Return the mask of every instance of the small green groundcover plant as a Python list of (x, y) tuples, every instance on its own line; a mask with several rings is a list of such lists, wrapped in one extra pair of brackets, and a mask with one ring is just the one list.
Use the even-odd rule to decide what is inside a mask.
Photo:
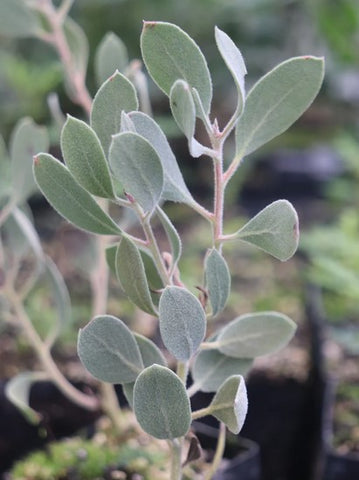
[[(231, 275), (225, 257), (226, 243), (247, 242), (282, 261), (289, 259), (297, 249), (299, 236), (298, 217), (292, 205), (286, 200), (274, 201), (236, 231), (227, 233), (223, 226), (226, 188), (245, 157), (287, 129), (310, 105), (320, 89), (323, 77), (323, 59), (310, 56), (292, 58), (280, 64), (258, 81), (246, 95), (245, 88), (246, 67), (242, 55), (230, 37), (218, 28), (214, 29), (216, 45), (234, 81), (238, 98), (233, 114), (224, 126), (211, 114), (212, 82), (206, 60), (197, 44), (178, 26), (163, 22), (145, 21), (141, 37), (141, 50), (144, 63), (152, 79), (168, 97), (173, 118), (187, 139), (190, 154), (201, 161), (209, 161), (213, 168), (213, 207), (210, 211), (196, 201), (187, 187), (174, 154), (162, 129), (151, 116), (145, 97), (138, 98), (137, 90), (127, 76), (116, 71), (102, 83), (93, 100), (86, 99), (89, 122), (69, 116), (61, 132), (61, 147), (64, 163), (47, 153), (37, 153), (34, 158), (33, 172), (38, 186), (52, 206), (66, 219), (79, 228), (105, 238), (107, 262), (116, 275), (124, 292), (139, 309), (157, 318), (162, 342), (167, 351), (166, 356), (154, 342), (134, 332), (120, 319), (103, 312), (93, 318), (78, 334), (78, 352), (81, 362), (94, 377), (104, 382), (121, 385), (139, 424), (145, 432), (158, 439), (166, 439), (171, 447), (171, 480), (182, 479), (184, 460), (195, 458), (197, 450), (192, 442), (188, 453), (183, 450), (189, 434), (192, 421), (212, 414), (221, 424), (217, 451), (209, 479), (218, 466), (223, 450), (225, 426), (233, 433), (239, 433), (244, 423), (248, 405), (244, 378), (256, 357), (273, 353), (284, 347), (294, 335), (296, 325), (285, 315), (270, 311), (244, 314), (217, 328), (230, 293)], [(181, 237), (163, 207), (166, 202), (183, 203), (207, 221), (212, 228), (203, 262), (203, 283), (196, 289), (182, 282), (180, 270), (182, 251)], [(116, 220), (118, 207), (135, 215), (143, 234), (135, 237), (132, 231), (123, 229)], [(191, 411), (190, 398), (198, 391), (215, 392), (211, 403), (198, 411)], [(235, 143), (235, 153), (232, 159), (224, 159), (224, 145), (231, 135)], [(160, 235), (167, 237), (167, 249), (163, 247), (153, 228), (155, 224), (161, 227)], [(205, 128), (207, 140), (198, 140), (197, 129), (199, 122)], [(73, 81), (73, 99), (82, 100)], [(188, 385), (189, 372), (194, 382)], [(110, 48), (111, 39), (104, 45)]]

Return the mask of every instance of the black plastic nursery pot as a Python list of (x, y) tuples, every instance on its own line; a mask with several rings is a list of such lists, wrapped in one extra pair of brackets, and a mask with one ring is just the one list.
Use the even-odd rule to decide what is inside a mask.
[(359, 454), (352, 454), (340, 455), (330, 448), (329, 449), (325, 458), (325, 464), (323, 476), (323, 480), (354, 480), (359, 478)]
[(335, 434), (334, 429), (334, 405), (337, 399), (337, 390), (335, 382), (329, 382), (327, 390), (326, 403), (323, 418), (323, 439), (324, 451), (322, 471), (323, 471), (321, 480), (350, 480), (359, 479), (359, 452), (355, 452), (347, 451), (343, 453), (336, 449), (333, 444), (333, 439)]
[(335, 405), (338, 400), (338, 382), (340, 373), (336, 372), (336, 378), (328, 371), (327, 362), (325, 358), (324, 347), (325, 341), (328, 337), (327, 329), (328, 323), (322, 302), (322, 293), (320, 288), (311, 288), (310, 313), (313, 322), (318, 330), (320, 338), (318, 344), (319, 346), (317, 358), (317, 362), (320, 367), (322, 381), (321, 402), (321, 434), (315, 480), (354, 480), (359, 479), (359, 451), (351, 452), (345, 447), (346, 453), (341, 452), (340, 449), (335, 448), (333, 440), (336, 434), (336, 429), (338, 429), (338, 419), (335, 419)]

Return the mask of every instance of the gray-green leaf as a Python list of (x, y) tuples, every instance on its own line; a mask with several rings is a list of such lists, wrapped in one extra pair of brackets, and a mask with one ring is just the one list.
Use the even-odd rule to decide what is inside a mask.
[(171, 439), (184, 436), (188, 432), (191, 421), (191, 415), (190, 402), (185, 389), (184, 385), (177, 375), (167, 368), (159, 365), (154, 365), (145, 369), (137, 378), (134, 389), (134, 409), (136, 417), (141, 427), (148, 433), (156, 438), (163, 439)]
[(27, 243), (31, 248), (37, 260), (41, 264), (44, 260), (44, 254), (42, 248), (40, 239), (31, 220), (28, 217), (21, 209), (15, 207), (13, 210), (10, 218), (13, 220), (23, 236), (24, 236)]
[(290, 127), (310, 105), (318, 93), (323, 79), (324, 69), (323, 59), (310, 56), (293, 58), (281, 63), (259, 80), (250, 91), (246, 99), (245, 109), (236, 126), (236, 154), (239, 159), (249, 154)]
[(149, 116), (141, 112), (131, 112), (129, 116), (135, 126), (137, 133), (147, 139), (156, 151), (161, 160), (164, 172), (164, 186), (161, 199), (176, 202), (182, 202), (191, 205), (194, 201), (185, 183), (181, 172), (179, 168), (175, 157), (163, 132), (156, 122)]
[(91, 126), (94, 129), (100, 140), (106, 155), (108, 154), (112, 136), (120, 132), (121, 126), (121, 115), (123, 111), (128, 112), (128, 111), (137, 110), (138, 106), (137, 94), (133, 85), (126, 77), (118, 72), (115, 72), (100, 88), (96, 94), (93, 103), (91, 113)]
[(238, 93), (238, 104), (237, 111), (238, 115), (242, 112), (245, 100), (245, 91), (244, 78), (247, 72), (245, 64), (241, 53), (229, 36), (217, 27), (215, 27), (215, 37), (218, 49), (223, 59), (232, 75), (235, 82)]
[(73, 21), (71, 17), (67, 17), (64, 26), (64, 31), (69, 47), (72, 57), (72, 68), (75, 68), (76, 71), (84, 77), (87, 69), (89, 53), (89, 47), (87, 38), (83, 30), (77, 23)]
[(137, 333), (134, 334), (137, 343), (139, 347), (143, 363), (145, 368), (146, 368), (155, 364), (163, 366), (167, 366), (166, 360), (160, 349), (156, 346), (154, 342), (147, 338)]
[[(146, 368), (151, 366), (154, 364), (161, 365), (166, 367), (167, 363), (162, 353), (158, 347), (150, 340), (143, 336), (135, 333), (135, 338), (139, 347), (144, 366)], [(123, 384), (123, 391), (128, 402), (131, 408), (133, 408), (133, 395), (135, 382)]]
[(123, 73), (128, 64), (128, 55), (126, 46), (120, 38), (114, 32), (107, 32), (96, 49), (94, 61), (95, 74), (98, 86), (101, 85), (117, 70)]
[(204, 338), (206, 327), (206, 320), (205, 313), (198, 299), (186, 289), (174, 286), (170, 286), (165, 289), (160, 299), (159, 306), (159, 321), (161, 336), (164, 344), (171, 354), (177, 359), (181, 361), (187, 361), (195, 354)]
[(227, 378), (233, 375), (240, 375), (244, 376), (249, 370), (254, 362), (250, 359), (235, 358), (227, 356), (216, 350), (203, 350), (198, 353), (192, 368), (192, 374), (194, 383), (199, 390), (206, 392), (215, 392)]
[(163, 187), (164, 177), (163, 170), (160, 159), (156, 151), (146, 139), (137, 133), (129, 132), (124, 132), (113, 136), (112, 144), (110, 148), (109, 159), (113, 174), (121, 183), (128, 194), (132, 195), (134, 199), (138, 202), (145, 212), (151, 212), (156, 206), (160, 199)]
[(123, 236), (116, 252), (116, 271), (117, 277), (123, 289), (133, 303), (146, 312), (151, 314), (155, 313), (146, 276), (145, 270), (141, 255), (139, 250), (132, 240), (125, 236)]
[(297, 249), (299, 240), (299, 223), (296, 211), (290, 202), (286, 200), (278, 200), (269, 205), (261, 211), (239, 230), (236, 233), (235, 238), (254, 245), (258, 247), (282, 261), (285, 261), (292, 257)]
[(69, 115), (61, 134), (61, 147), (65, 162), (69, 170), (78, 183), (90, 193), (97, 196), (105, 198), (114, 198), (115, 196), (110, 175), (109, 167), (99, 140), (95, 132), (84, 122)]
[(185, 80), (179, 79), (172, 85), (170, 92), (170, 103), (172, 114), (177, 124), (189, 141), (194, 137), (196, 111), (194, 102), (189, 84)]
[(66, 167), (55, 158), (48, 154), (38, 154), (34, 160), (34, 175), (39, 187), (51, 205), (65, 218), (76, 226), (84, 230), (94, 233), (109, 235), (118, 235), (122, 233), (121, 231), (113, 221), (98, 205), (91, 195), (76, 182)]
[(57, 338), (64, 325), (70, 321), (71, 315), (71, 303), (69, 293), (63, 278), (56, 265), (50, 257), (45, 257), (45, 274), (53, 294), (52, 295), (57, 312), (57, 321), (46, 339), (47, 346), (51, 347)]
[(172, 271), (176, 266), (179, 260), (182, 253), (182, 246), (181, 239), (177, 231), (173, 225), (171, 221), (164, 211), (159, 207), (158, 207), (156, 211), (158, 218), (159, 218), (168, 238), (171, 247), (172, 261)]
[(223, 256), (215, 249), (211, 249), (206, 256), (205, 265), (205, 272), (206, 286), (212, 308), (212, 315), (215, 316), (224, 309), (230, 293), (231, 279), (230, 273), (226, 262)]
[(141, 36), (141, 44), (142, 56), (146, 66), (151, 76), (160, 89), (169, 95), (172, 86), (176, 80), (181, 79), (185, 80), (190, 86), (197, 89), (206, 113), (209, 113), (212, 97), (212, 84), (210, 75), (206, 61), (201, 51), (195, 42), (182, 30), (178, 26), (164, 22), (144, 22), (143, 30)]
[(40, 24), (39, 19), (34, 11), (28, 6), (24, 0), (1, 0), (0, 5), (0, 34), (9, 37), (26, 37), (36, 35), (40, 30)]
[(78, 340), (78, 352), (80, 360), (87, 370), (96, 378), (103, 381), (115, 384), (131, 382), (135, 380), (143, 368), (143, 363), (138, 345), (134, 336), (128, 327), (118, 318), (108, 315), (96, 316), (87, 326), (80, 330)]
[(236, 375), (227, 379), (216, 394), (210, 405), (211, 413), (214, 416), (220, 421), (224, 423), (232, 433), (237, 434), (241, 431), (248, 411), (248, 405), (247, 392), (244, 380), (241, 375)]
[(25, 201), (36, 189), (36, 186), (32, 170), (33, 156), (39, 152), (47, 152), (49, 145), (49, 139), (46, 129), (35, 124), (31, 118), (24, 118), (17, 123), (13, 132), (10, 143), (10, 149), (13, 197), (19, 202)]
[(219, 349), (223, 354), (237, 358), (251, 358), (276, 352), (288, 344), (295, 332), (296, 326), (294, 322), (287, 316), (276, 312), (258, 312), (260, 313), (246, 314), (241, 316), (232, 321), (221, 330), (216, 341), (211, 344), (214, 348)]
[(23, 413), (29, 422), (36, 425), (41, 421), (41, 415), (29, 406), (30, 394), (31, 388), (34, 382), (48, 379), (44, 372), (22, 372), (9, 380), (6, 385), (5, 390), (5, 394), (10, 401)]

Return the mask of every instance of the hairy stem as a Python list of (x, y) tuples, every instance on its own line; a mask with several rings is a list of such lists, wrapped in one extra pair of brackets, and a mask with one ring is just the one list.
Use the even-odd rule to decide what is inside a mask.
[(211, 414), (213, 410), (209, 406), (192, 412), (192, 420), (195, 420)]
[(204, 480), (211, 480), (218, 469), (223, 458), (224, 451), (225, 447), (226, 433), (226, 428), (225, 424), (221, 422), (220, 425), (219, 436), (217, 441), (217, 445), (215, 453), (213, 460), (209, 469), (205, 475)]
[(182, 455), (182, 439), (174, 439), (171, 443), (172, 450), (171, 461), (171, 474), (170, 479), (173, 480), (181, 480), (182, 478), (181, 453)]

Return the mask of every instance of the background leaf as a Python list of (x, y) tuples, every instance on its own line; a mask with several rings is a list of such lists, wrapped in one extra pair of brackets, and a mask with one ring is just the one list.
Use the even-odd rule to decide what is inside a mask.
[(131, 382), (135, 380), (143, 368), (143, 364), (139, 348), (134, 336), (127, 326), (118, 318), (108, 315), (96, 316), (87, 326), (80, 330), (78, 340), (78, 352), (80, 360), (87, 370), (96, 378), (103, 381), (115, 384)]
[(164, 185), (161, 199), (177, 202), (182, 202), (190, 205), (194, 203), (192, 196), (189, 192), (177, 163), (176, 159), (172, 151), (165, 135), (156, 122), (149, 116), (141, 112), (131, 112), (129, 115), (136, 129), (137, 133), (147, 139), (156, 151), (161, 161), (164, 172)]
[(230, 273), (226, 262), (223, 256), (215, 249), (210, 249), (206, 257), (205, 264), (205, 272), (206, 286), (212, 308), (212, 315), (215, 316), (224, 309), (230, 293), (231, 279)]
[(64, 31), (72, 56), (72, 65), (75, 70), (83, 76), (85, 76), (87, 69), (89, 53), (89, 47), (87, 38), (84, 32), (81, 27), (68, 16), (64, 24)]
[(32, 222), (24, 212), (17, 207), (13, 209), (11, 216), (13, 220), (24, 237), (25, 237), (26, 241), (31, 248), (37, 260), (41, 265), (44, 260), (44, 255), (39, 237)]
[(63, 278), (56, 265), (49, 256), (45, 256), (45, 271), (46, 277), (53, 293), (52, 297), (57, 311), (57, 321), (51, 332), (46, 339), (46, 344), (50, 347), (53, 345), (64, 325), (70, 321), (71, 317), (71, 303), (69, 293)]
[(316, 96), (322, 83), (324, 72), (324, 63), (322, 58), (307, 56), (293, 58), (281, 63), (259, 80), (250, 91), (246, 99), (245, 109), (236, 126), (236, 154), (239, 159), (251, 153), (270, 140), (286, 130), (296, 121), (309, 106)]
[(176, 80), (181, 79), (185, 80), (190, 86), (196, 88), (198, 92), (207, 115), (209, 111), (212, 97), (212, 87), (211, 78), (205, 58), (196, 43), (182, 30), (178, 26), (164, 22), (144, 22), (143, 30), (141, 36), (141, 44), (142, 56), (146, 66), (151, 76), (160, 89), (169, 95), (172, 86)]
[(148, 285), (144, 266), (139, 249), (137, 247), (132, 240), (125, 236), (123, 236), (116, 252), (116, 271), (117, 277), (123, 289), (133, 303), (146, 312), (151, 314), (155, 313)]
[(278, 200), (269, 205), (261, 211), (239, 230), (236, 232), (236, 238), (254, 245), (258, 247), (282, 261), (285, 261), (292, 257), (297, 249), (299, 240), (299, 225), (298, 216), (292, 204), (286, 200)]
[(228, 35), (217, 27), (215, 27), (215, 37), (218, 49), (224, 61), (232, 75), (235, 82), (238, 94), (238, 115), (242, 112), (245, 100), (245, 89), (244, 78), (247, 73), (246, 67), (241, 53), (232, 40)]
[(69, 170), (78, 183), (89, 192), (97, 196), (105, 198), (115, 198), (109, 168), (102, 147), (98, 138), (94, 131), (84, 122), (68, 115), (68, 117), (61, 134), (61, 147), (65, 162)]
[(98, 86), (102, 85), (116, 70), (123, 73), (125, 70), (129, 62), (128, 57), (127, 48), (121, 39), (113, 32), (107, 32), (98, 46), (95, 53), (94, 64), (95, 74)]
[(137, 94), (133, 85), (126, 77), (118, 72), (115, 72), (99, 89), (94, 98), (91, 113), (91, 125), (101, 141), (105, 154), (107, 155), (110, 147), (112, 136), (120, 132), (121, 126), (121, 115), (123, 111), (128, 112), (128, 111), (137, 110), (138, 106)]
[(212, 401), (210, 407), (212, 410), (211, 414), (216, 417), (220, 421), (224, 423), (232, 433), (237, 434), (241, 431), (245, 420), (248, 409), (248, 403), (246, 387), (243, 377), (238, 374), (227, 379), (217, 392)]
[(229, 377), (233, 375), (240, 375), (244, 376), (249, 370), (253, 363), (253, 359), (243, 358), (235, 358), (227, 356), (216, 350), (202, 350), (197, 355), (191, 371), (192, 371), (193, 380), (198, 389), (204, 392), (213, 392), (217, 391), (223, 382)]
[(9, 37), (26, 37), (35, 35), (40, 29), (40, 22), (35, 12), (28, 6), (24, 0), (1, 0), (0, 5), (0, 34)]
[[(141, 355), (143, 363), (145, 368), (152, 366), (154, 364), (165, 366), (167, 366), (167, 363), (162, 353), (158, 347), (150, 340), (143, 336), (135, 333), (135, 338), (140, 350)], [(125, 396), (131, 408), (133, 408), (133, 397), (135, 382), (131, 382), (122, 385)]]
[(237, 358), (251, 358), (276, 352), (285, 346), (292, 338), (296, 329), (295, 323), (288, 316), (275, 312), (258, 312), (260, 313), (246, 314), (241, 316), (232, 321), (222, 329), (213, 345), (220, 350), (223, 354)]
[(43, 372), (23, 372), (11, 378), (7, 383), (5, 389), (5, 394), (10, 401), (22, 412), (30, 423), (37, 425), (41, 420), (41, 415), (32, 408), (31, 408), (29, 403), (30, 397), (30, 391), (34, 382), (46, 380), (48, 379), (47, 375)]
[(182, 381), (172, 371), (165, 367), (157, 365), (154, 365), (145, 369), (137, 378), (134, 389), (134, 409), (136, 417), (141, 427), (148, 433), (156, 438), (163, 439), (171, 439), (183, 436), (188, 432), (191, 421), (191, 412), (189, 399)]
[(159, 202), (162, 192), (164, 175), (160, 159), (156, 151), (146, 139), (136, 133), (130, 132), (124, 132), (114, 136), (111, 144), (109, 158), (112, 171), (114, 175), (121, 183), (127, 193), (132, 195), (145, 212), (151, 212)]
[(174, 286), (170, 286), (165, 288), (160, 299), (159, 306), (159, 321), (161, 336), (164, 344), (169, 351), (176, 359), (184, 361), (189, 360), (199, 347), (204, 338), (206, 327), (206, 322), (205, 313), (198, 299), (186, 289)]
[(32, 167), (34, 155), (40, 152), (46, 152), (49, 147), (49, 139), (46, 129), (35, 124), (31, 118), (23, 118), (17, 124), (11, 137), (10, 144), (11, 169), (12, 177), (12, 193), (19, 203), (25, 201), (36, 189), (36, 185), (33, 174)]
[(40, 154), (35, 157), (34, 164), (34, 174), (39, 187), (50, 204), (65, 218), (76, 226), (89, 232), (108, 235), (118, 235), (122, 233), (115, 223), (111, 219), (98, 205), (91, 195), (76, 182), (66, 167), (51, 155), (45, 154)]

